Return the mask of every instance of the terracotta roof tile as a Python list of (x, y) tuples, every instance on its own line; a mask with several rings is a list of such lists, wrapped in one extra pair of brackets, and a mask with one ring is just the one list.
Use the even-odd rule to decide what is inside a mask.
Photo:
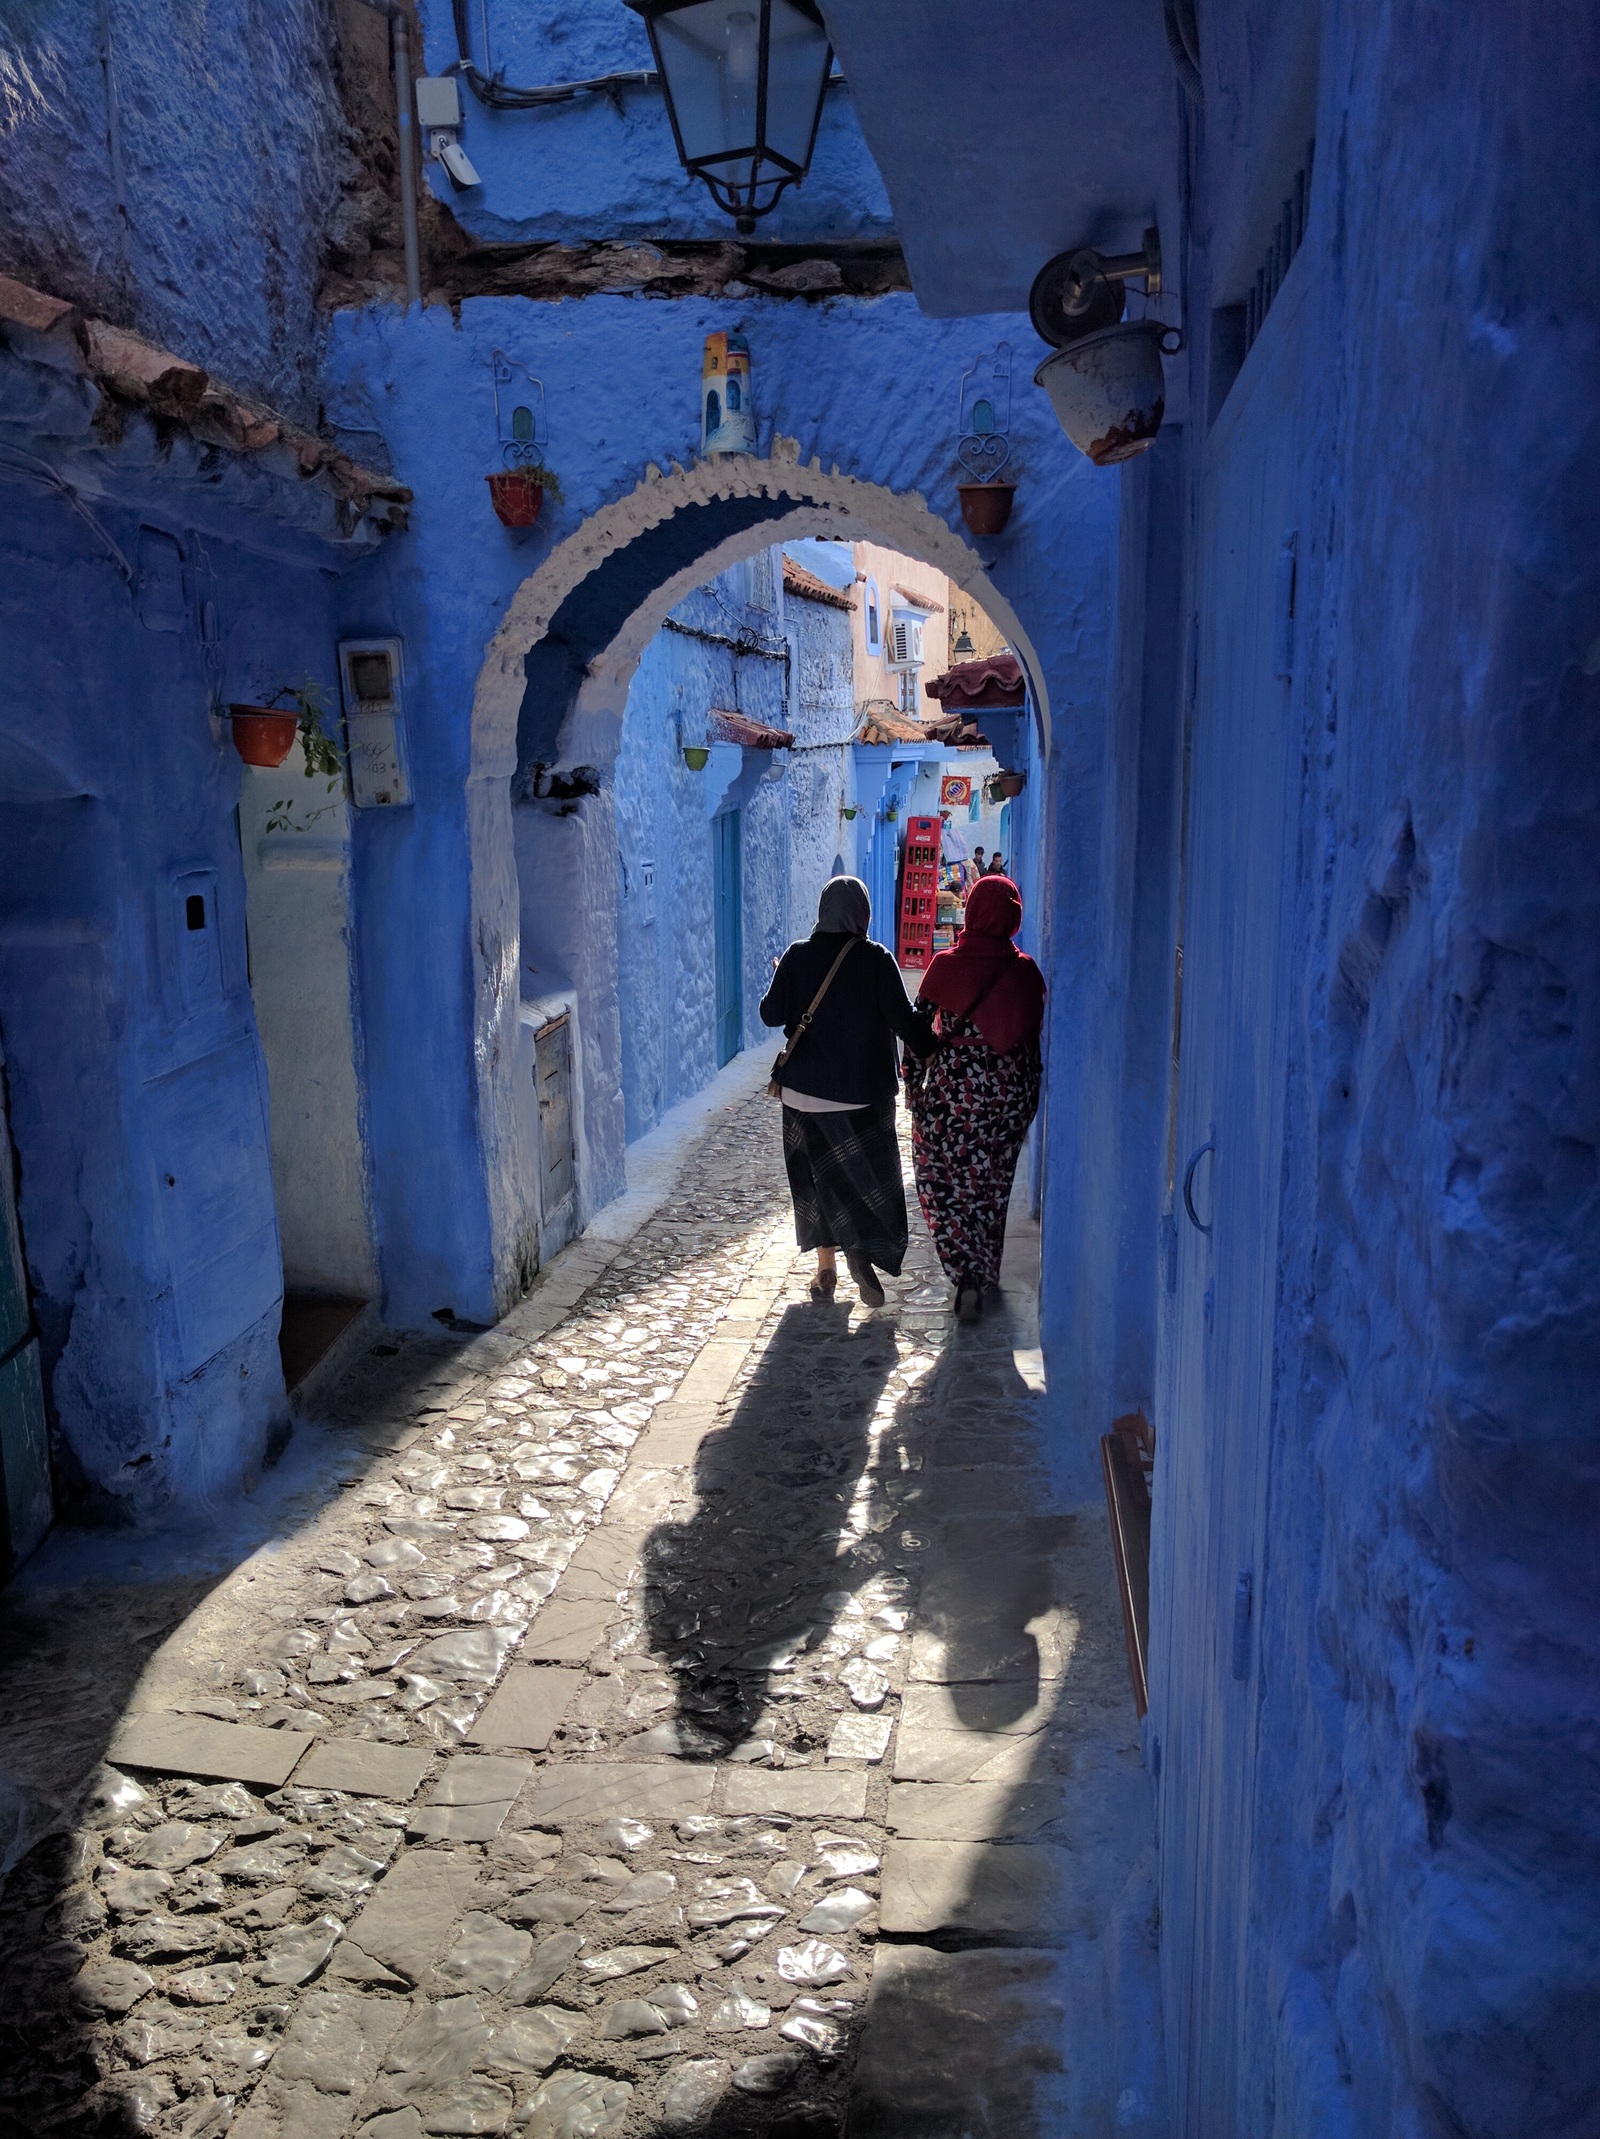
[(759, 722), (739, 712), (725, 709), (712, 709), (709, 716), (709, 729), (715, 740), (740, 744), (744, 747), (770, 750), (793, 747), (794, 737), (792, 733)]
[(853, 610), (856, 606), (853, 594), (830, 585), (785, 556), (783, 566), (783, 584), (785, 591), (798, 597), (846, 610)]
[(892, 592), (907, 602), (930, 613), (944, 614), (944, 604), (932, 597), (900, 583), (894, 583)]
[(923, 743), (938, 739), (931, 735), (928, 725), (919, 719), (896, 712), (887, 701), (869, 702), (860, 706), (857, 726), (852, 741), (875, 745), (903, 742)]
[(1007, 653), (956, 665), (923, 686), (927, 695), (939, 701), (948, 711), (997, 710), (1023, 706), (1027, 689), (1020, 662), (1014, 655)]
[[(131, 331), (94, 318), (80, 320), (73, 307), (10, 278), (0, 277), (0, 334), (7, 327), (66, 347), (65, 337), (74, 337), (69, 366), (94, 381), (107, 401), (141, 409), (211, 445), (242, 454), (256, 454), (282, 444), (299, 478), (322, 476), (340, 505), (382, 527), (404, 527), (412, 492), (392, 478), (359, 465), (331, 443), (297, 427), (267, 407), (246, 397), (196, 364), (158, 346)], [(60, 354), (52, 352), (46, 361), (60, 363)]]

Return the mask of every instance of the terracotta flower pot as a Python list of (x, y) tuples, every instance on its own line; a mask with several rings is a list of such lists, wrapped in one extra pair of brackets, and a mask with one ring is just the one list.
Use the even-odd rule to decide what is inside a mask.
[(995, 793), (1002, 798), (1013, 799), (1022, 793), (1026, 780), (1026, 774), (1021, 772), (1001, 772), (994, 777), (992, 784)]
[(544, 485), (524, 469), (494, 471), (486, 477), (494, 510), (502, 524), (514, 528), (530, 527), (539, 519), (544, 499)]
[(997, 480), (992, 482), (971, 482), (957, 485), (962, 515), (970, 531), (980, 537), (997, 535), (1005, 528), (1011, 515), (1016, 487), (1014, 482)]
[(245, 763), (262, 768), (276, 768), (284, 763), (295, 743), (300, 719), (299, 712), (234, 703), (229, 709), (233, 740), (237, 753)]

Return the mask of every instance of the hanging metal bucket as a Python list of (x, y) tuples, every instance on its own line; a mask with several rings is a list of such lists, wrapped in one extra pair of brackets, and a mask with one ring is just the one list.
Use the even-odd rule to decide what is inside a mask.
[(1155, 319), (1121, 323), (1070, 343), (1042, 362), (1033, 379), (1047, 391), (1060, 423), (1073, 443), (1097, 466), (1107, 466), (1130, 458), (1152, 446), (1164, 416), (1165, 392), (1162, 353), (1175, 354), (1182, 345), (1181, 333)]

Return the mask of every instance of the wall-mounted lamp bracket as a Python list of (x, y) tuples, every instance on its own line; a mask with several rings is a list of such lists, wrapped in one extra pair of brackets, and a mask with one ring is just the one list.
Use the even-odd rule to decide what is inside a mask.
[(1159, 231), (1154, 225), (1145, 231), (1143, 247), (1135, 252), (1106, 255), (1089, 246), (1073, 248), (1056, 255), (1041, 268), (1030, 290), (1029, 309), (1033, 326), (1042, 339), (1059, 348), (1120, 323), (1125, 307), (1125, 284), (1143, 279), (1146, 298), (1158, 297), (1162, 288), (1162, 264)]

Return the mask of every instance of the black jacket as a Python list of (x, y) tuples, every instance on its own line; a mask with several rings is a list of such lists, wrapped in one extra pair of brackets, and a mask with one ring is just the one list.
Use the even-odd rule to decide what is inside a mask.
[[(921, 1055), (931, 1046), (928, 1021), (913, 1011), (896, 960), (888, 950), (865, 939), (858, 939), (839, 969), (811, 1025), (780, 1076), (782, 1083), (809, 1096), (849, 1103), (891, 1104), (897, 1087), (896, 1034)], [(844, 938), (837, 933), (816, 935), (792, 944), (783, 956), (759, 1011), (764, 1023), (792, 1033), (840, 951)]]

